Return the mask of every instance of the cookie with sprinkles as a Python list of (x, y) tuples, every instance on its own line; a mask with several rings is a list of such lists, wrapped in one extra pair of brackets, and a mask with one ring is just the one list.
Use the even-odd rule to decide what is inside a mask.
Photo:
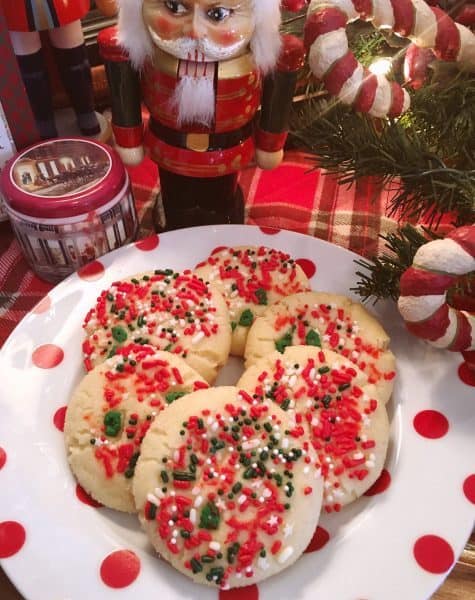
[(86, 336), (82, 346), (86, 371), (115, 354), (118, 348), (129, 343), (148, 344), (160, 350), (169, 351), (183, 358), (211, 384), (215, 379), (219, 370), (227, 360), (232, 340), (227, 307), (220, 293), (202, 281), (189, 270), (180, 273), (169, 269), (158, 269), (152, 272), (137, 275), (114, 283), (100, 294), (95, 305), (87, 314), (83, 326)]
[(290, 566), (303, 552), (310, 541), (320, 515), (323, 485), (320, 472), (315, 466), (316, 457), (309, 445), (289, 435), (289, 424), (285, 412), (273, 403), (248, 405), (247, 394), (234, 387), (219, 387), (192, 393), (187, 399), (179, 400), (156, 418), (144, 440), (141, 455), (136, 467), (133, 489), (141, 522), (155, 549), (177, 569), (197, 582), (224, 588), (246, 586), (260, 581)]
[(318, 466), (324, 478), (324, 509), (328, 512), (338, 511), (344, 506), (362, 495), (378, 478), (383, 468), (387, 451), (389, 436), (389, 424), (385, 405), (378, 397), (376, 387), (368, 382), (368, 376), (348, 360), (334, 352), (308, 346), (286, 347), (282, 355), (277, 350), (246, 370), (237, 385), (246, 390), (250, 404), (272, 400), (285, 410), (290, 423), (289, 439), (308, 441), (318, 456)]
[(395, 357), (389, 349), (390, 338), (381, 325), (362, 305), (345, 296), (321, 292), (308, 292), (289, 296), (267, 308), (264, 314), (256, 319), (249, 332), (245, 353), (245, 363), (247, 368), (275, 350), (283, 352), (286, 347), (296, 345), (309, 345), (326, 349), (339, 353), (367, 374), (369, 382), (376, 386), (378, 397), (385, 403), (390, 397), (393, 389), (396, 372)]
[(131, 487), (136, 463), (140, 454), (141, 442), (155, 417), (160, 411), (188, 393), (209, 386), (183, 359), (170, 353), (158, 351), (149, 346), (131, 345), (118, 349), (116, 355), (90, 371), (79, 384), (73, 393), (67, 409), (64, 430), (68, 459), (72, 470), (81, 486), (96, 500), (108, 507), (127, 512), (136, 512)]
[(249, 329), (257, 317), (262, 315), (268, 306), (288, 295), (310, 290), (308, 279), (298, 264), (287, 254), (278, 250), (264, 247), (240, 246), (238, 247), (218, 248), (202, 263), (197, 266), (195, 273), (205, 281), (216, 285), (227, 301), (233, 334), (232, 338), (231, 355), (243, 356)]

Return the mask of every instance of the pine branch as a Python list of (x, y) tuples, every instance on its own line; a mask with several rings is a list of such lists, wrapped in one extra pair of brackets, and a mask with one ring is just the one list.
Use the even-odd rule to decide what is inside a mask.
[(323, 168), (337, 176), (341, 184), (348, 184), (361, 177), (370, 176), (379, 177), (382, 184), (394, 192), (389, 209), (389, 214), (405, 220), (414, 218), (425, 219), (431, 227), (438, 224), (444, 213), (453, 212), (456, 225), (475, 222), (475, 169), (467, 171), (449, 167), (433, 150), (422, 133), (414, 128), (405, 128), (402, 122), (393, 120), (382, 121), (354, 113), (351, 109), (335, 103), (331, 105), (320, 102), (313, 102), (301, 112), (298, 118), (300, 126), (294, 130), (295, 119), (291, 125), (292, 136), (306, 147), (315, 160), (316, 167)]
[(425, 228), (421, 231), (408, 224), (395, 233), (380, 237), (386, 241), (386, 247), (389, 252), (385, 252), (371, 262), (364, 260), (354, 261), (358, 266), (364, 268), (367, 272), (359, 271), (355, 274), (361, 278), (352, 290), (366, 301), (373, 297), (373, 304), (382, 299), (390, 298), (396, 302), (399, 296), (399, 281), (404, 271), (413, 263), (414, 257), (418, 249), (429, 241), (440, 238), (435, 233)]

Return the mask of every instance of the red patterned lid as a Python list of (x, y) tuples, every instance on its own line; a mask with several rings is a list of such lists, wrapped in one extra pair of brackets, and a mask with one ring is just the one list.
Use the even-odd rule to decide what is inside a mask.
[(126, 177), (126, 171), (117, 153), (111, 148), (99, 142), (83, 138), (59, 138), (38, 143), (24, 150), (7, 162), (1, 174), (0, 184), (7, 207), (24, 215), (39, 218), (58, 219), (73, 217), (96, 210), (114, 198), (123, 188)]

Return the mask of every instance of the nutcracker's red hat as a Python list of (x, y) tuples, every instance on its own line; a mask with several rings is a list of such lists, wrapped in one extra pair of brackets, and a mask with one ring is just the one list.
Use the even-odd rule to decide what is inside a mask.
[[(257, 66), (264, 72), (272, 70), (277, 61), (281, 45), (279, 34), (279, 29), (281, 21), (281, 0), (251, 0), (253, 8), (255, 29), (251, 41), (251, 49)], [(143, 0), (118, 0), (119, 10), (119, 40), (121, 44), (127, 51), (132, 62), (136, 68), (140, 68), (147, 57), (153, 53), (153, 42), (144, 24), (142, 17), (142, 10)]]

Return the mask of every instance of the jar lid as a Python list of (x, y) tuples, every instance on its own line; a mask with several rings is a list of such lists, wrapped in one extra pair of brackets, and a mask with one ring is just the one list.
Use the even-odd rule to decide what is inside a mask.
[(22, 214), (39, 218), (66, 218), (88, 213), (99, 208), (117, 195), (123, 187), (126, 176), (125, 168), (118, 155), (113, 149), (97, 141), (84, 138), (59, 138), (35, 144), (18, 154), (7, 162), (1, 174), (0, 185), (2, 189), (6, 206)]

